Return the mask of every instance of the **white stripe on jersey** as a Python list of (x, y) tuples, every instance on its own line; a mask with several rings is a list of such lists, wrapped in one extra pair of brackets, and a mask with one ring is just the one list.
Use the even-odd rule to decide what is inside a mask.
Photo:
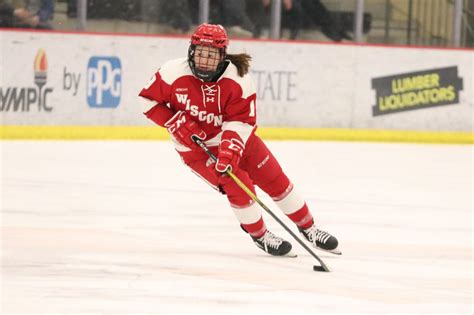
[(193, 75), (187, 61), (187, 58), (180, 58), (172, 60), (165, 63), (159, 70), (160, 75), (162, 80), (170, 86), (174, 81), (180, 77), (187, 75)]
[(145, 113), (149, 111), (152, 108), (158, 104), (159, 103), (154, 100), (151, 100), (144, 97), (139, 97), (139, 103), (141, 107), (143, 113)]
[(236, 132), (241, 138), (244, 143), (245, 144), (250, 136), (254, 128), (255, 127), (251, 125), (246, 123), (235, 121), (231, 121), (229, 122), (224, 122), (222, 126), (222, 131), (228, 130)]
[(234, 64), (230, 63), (222, 75), (218, 80), (218, 81), (222, 79), (223, 78), (227, 78), (232, 80), (236, 82), (242, 89), (242, 98), (246, 99), (247, 98), (252, 95), (256, 93), (256, 89), (253, 80), (249, 74), (247, 74), (242, 77), (239, 76), (237, 70), (236, 66)]

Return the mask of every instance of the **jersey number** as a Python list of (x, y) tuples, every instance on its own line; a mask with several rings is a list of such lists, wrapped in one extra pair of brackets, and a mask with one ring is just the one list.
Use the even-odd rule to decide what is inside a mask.
[(255, 109), (256, 111), (255, 101), (252, 100), (250, 104), (250, 110), (249, 117), (255, 117)]

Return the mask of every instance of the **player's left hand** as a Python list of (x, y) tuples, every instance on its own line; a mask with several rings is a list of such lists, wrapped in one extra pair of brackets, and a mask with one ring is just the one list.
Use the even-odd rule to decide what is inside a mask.
[(225, 173), (228, 169), (235, 172), (238, 167), (241, 158), (244, 150), (245, 146), (243, 142), (239, 136), (234, 132), (227, 132), (226, 130), (223, 134), (218, 153), (217, 160), (215, 167), (216, 170), (221, 173)]

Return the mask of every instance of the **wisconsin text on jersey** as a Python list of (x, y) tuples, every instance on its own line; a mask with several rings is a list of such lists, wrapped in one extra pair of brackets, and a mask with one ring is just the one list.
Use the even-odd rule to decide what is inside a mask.
[[(188, 97), (188, 94), (175, 93), (177, 101), (182, 104), (186, 106), (185, 109), (190, 115), (196, 117), (200, 121), (205, 122), (209, 124), (213, 123), (214, 126), (221, 126), (223, 123), (223, 115), (217, 115), (213, 113), (209, 113), (204, 110), (199, 110), (199, 105), (191, 105), (191, 101)], [(213, 103), (217, 101), (220, 110), (220, 94), (218, 90), (220, 90), (219, 86), (213, 85), (205, 85), (202, 87), (203, 93), (203, 101), (204, 107), (207, 107), (207, 103)]]

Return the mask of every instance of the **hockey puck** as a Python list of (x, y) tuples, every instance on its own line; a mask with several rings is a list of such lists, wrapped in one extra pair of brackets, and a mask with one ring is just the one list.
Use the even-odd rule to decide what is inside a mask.
[(328, 270), (326, 270), (321, 266), (314, 265), (313, 268), (314, 271), (324, 272), (328, 272)]

